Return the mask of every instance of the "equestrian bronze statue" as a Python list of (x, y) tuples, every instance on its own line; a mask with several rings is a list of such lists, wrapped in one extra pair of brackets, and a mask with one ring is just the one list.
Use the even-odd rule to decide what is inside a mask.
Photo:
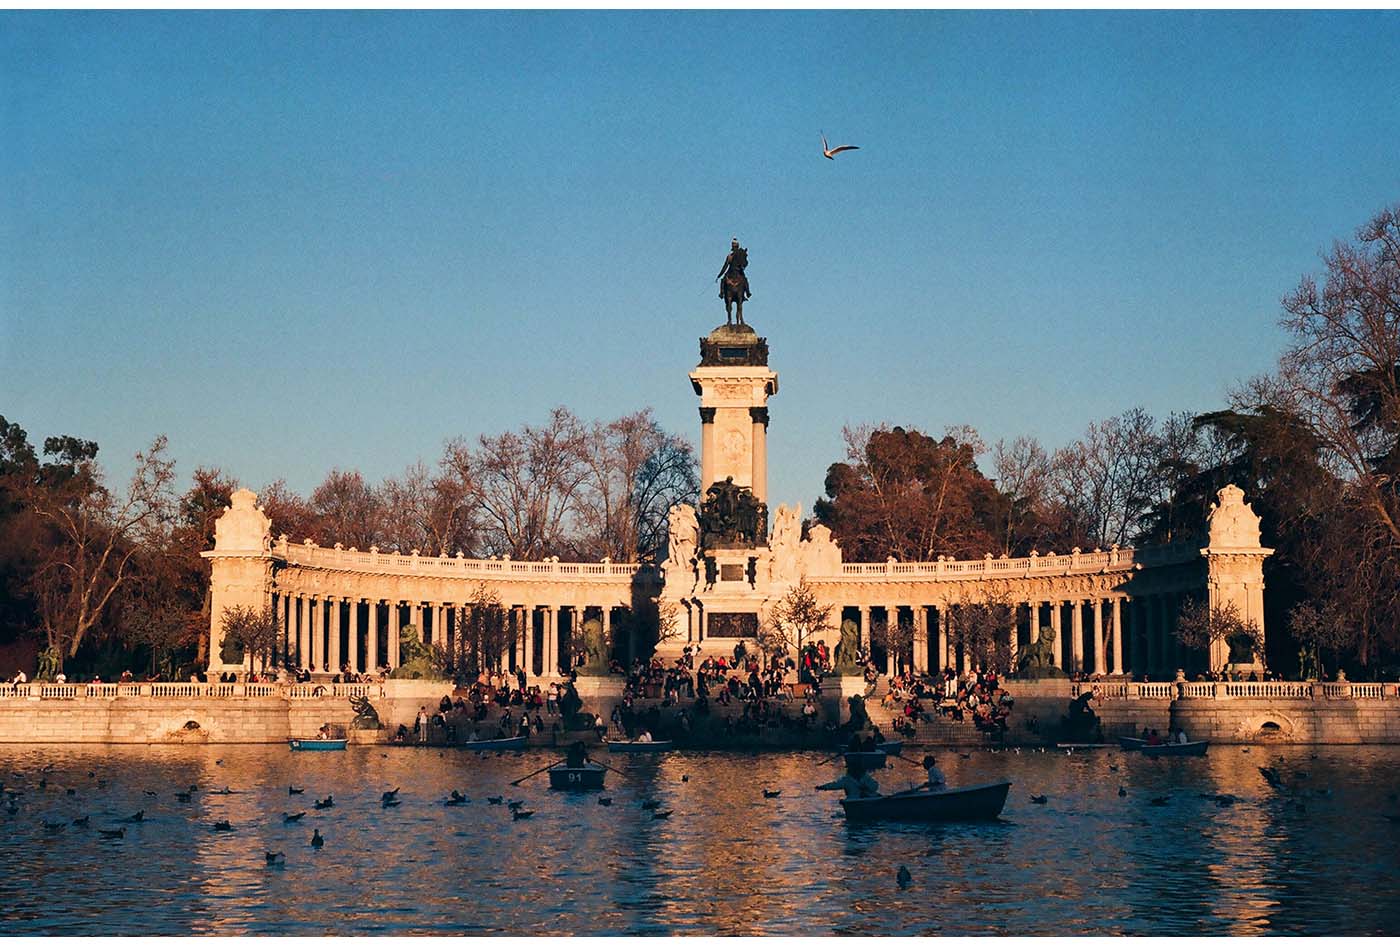
[[(719, 297), (724, 300), (726, 310), (727, 324), (744, 325), (743, 310), (744, 301), (751, 297), (745, 271), (747, 264), (747, 251), (734, 238), (731, 244), (731, 249), (717, 278), (720, 283)], [(732, 311), (737, 306), (737, 315)]]

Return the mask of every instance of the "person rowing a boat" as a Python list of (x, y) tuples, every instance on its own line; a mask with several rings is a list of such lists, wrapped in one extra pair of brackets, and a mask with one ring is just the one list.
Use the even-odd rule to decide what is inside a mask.
[(582, 768), (590, 761), (585, 747), (583, 741), (576, 741), (569, 746), (566, 755), (565, 764), (567, 768)]
[(836, 780), (817, 786), (817, 790), (844, 790), (846, 798), (870, 798), (880, 796), (879, 784), (865, 769), (864, 765), (858, 758), (848, 757), (846, 763), (846, 773)]

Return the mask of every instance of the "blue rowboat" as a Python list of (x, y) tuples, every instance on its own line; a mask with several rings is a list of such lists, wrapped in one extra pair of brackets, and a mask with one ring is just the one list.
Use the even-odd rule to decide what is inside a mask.
[(348, 739), (304, 739), (290, 738), (289, 743), (290, 751), (340, 751), (346, 749)]
[(609, 752), (616, 753), (654, 753), (668, 751), (673, 748), (673, 740), (654, 740), (649, 742), (627, 741), (607, 742)]
[(488, 751), (519, 750), (527, 747), (527, 736), (521, 736), (499, 739), (469, 741), (459, 744), (464, 748), (477, 751)]
[(584, 790), (600, 790), (604, 788), (604, 778), (607, 770), (602, 766), (595, 763), (586, 763), (580, 767), (570, 767), (562, 763), (548, 769), (551, 789), (579, 791)]
[(1153, 758), (1162, 757), (1205, 757), (1209, 745), (1208, 741), (1197, 741), (1184, 743), (1166, 743), (1155, 746), (1144, 745), (1141, 751), (1144, 756)]
[(869, 752), (847, 752), (842, 755), (847, 765), (858, 761), (865, 770), (887, 768), (887, 754), (881, 751), (871, 751)]
[(1146, 740), (1135, 737), (1119, 737), (1118, 742), (1120, 747), (1126, 751), (1133, 751), (1142, 749), (1146, 744)]
[(993, 820), (999, 816), (1005, 804), (1011, 782), (999, 782), (938, 792), (922, 791), (905, 792), (869, 798), (847, 798), (840, 801), (848, 821), (866, 822), (883, 820), (925, 822)]

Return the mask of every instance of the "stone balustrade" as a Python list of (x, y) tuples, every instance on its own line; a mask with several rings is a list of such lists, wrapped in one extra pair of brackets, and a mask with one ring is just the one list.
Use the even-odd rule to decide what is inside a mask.
[[(1101, 699), (1107, 700), (1242, 699), (1328, 700), (1400, 700), (1400, 684), (1375, 682), (1367, 683), (1332, 683), (1297, 681), (1247, 681), (1145, 682), (1105, 681), (1094, 683), (1071, 683), (1069, 694), (1071, 698), (1091, 690)], [(1020, 692), (1023, 687), (1037, 688), (1037, 683), (1017, 681), (1013, 679), (1006, 684), (1014, 692)]]
[[(107, 700), (120, 698), (169, 699), (266, 699), (295, 700), (360, 697), (379, 698), (385, 696), (385, 685), (376, 683), (334, 684), (328, 683), (291, 684), (261, 683), (255, 684), (203, 683), (61, 684), (37, 682), (16, 686), (0, 685), (0, 700), (23, 699), (58, 700)], [(450, 690), (452, 684), (444, 682), (441, 686)]]
[(649, 565), (630, 563), (589, 563), (546, 561), (518, 561), (506, 559), (474, 559), (463, 557), (435, 556), (321, 547), (313, 543), (294, 544), (280, 539), (272, 545), (271, 554), (290, 565), (341, 570), (356, 570), (379, 574), (435, 576), (454, 578), (515, 578), (595, 581), (601, 578), (624, 579), (654, 575), (655, 569)]
[(915, 580), (964, 578), (981, 580), (986, 578), (1095, 573), (1110, 571), (1131, 571), (1144, 567), (1195, 561), (1200, 557), (1199, 543), (1171, 545), (1139, 549), (1125, 548), (1085, 553), (1076, 551), (1062, 556), (1053, 553), (1016, 558), (987, 556), (981, 559), (961, 560), (948, 559), (920, 562), (848, 563), (842, 565), (839, 577), (849, 579), (879, 578)]

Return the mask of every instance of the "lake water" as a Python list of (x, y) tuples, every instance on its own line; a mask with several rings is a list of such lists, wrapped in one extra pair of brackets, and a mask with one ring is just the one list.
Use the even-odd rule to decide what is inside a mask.
[[(552, 793), (543, 775), (513, 789), (507, 783), (555, 758), (541, 751), (481, 757), (466, 752), (368, 747), (341, 753), (292, 753), (281, 747), (227, 746), (193, 748), (0, 746), (0, 780), (25, 792), (14, 815), (0, 809), (0, 920), (8, 934), (792, 934), (1400, 934), (1400, 827), (1385, 818), (1399, 811), (1398, 748), (1213, 748), (1207, 758), (1155, 761), (1117, 751), (938, 753), (951, 783), (1014, 780), (1002, 821), (988, 824), (847, 826), (834, 795), (812, 787), (836, 773), (818, 754), (675, 753), (660, 757), (603, 756), (631, 777), (608, 774), (608, 808), (593, 794)], [(146, 814), (121, 840), (100, 840), (97, 831), (142, 808)], [(1256, 767), (1274, 762), (1297, 788), (1284, 795), (1268, 787)], [(92, 827), (47, 835), (40, 822), (90, 815)], [(534, 817), (516, 822), (489, 795), (525, 800)], [(900, 763), (878, 776), (883, 787), (902, 787), (918, 769)], [(380, 792), (401, 786), (401, 807), (381, 809)], [(652, 798), (675, 814), (657, 821), (640, 805)], [(453, 787), (472, 798), (460, 808), (440, 804)], [(1228, 808), (1197, 796), (1228, 792), (1241, 798)], [(172, 793), (194, 782), (200, 789), (187, 804)], [(329, 793), (336, 807), (314, 812), (311, 801)], [(285, 852), (285, 866), (267, 866), (266, 850)], [(319, 852), (307, 844), (314, 826), (327, 838)], [(307, 810), (300, 824), (283, 825), (281, 813)], [(895, 882), (901, 864), (914, 874), (905, 890)]]

